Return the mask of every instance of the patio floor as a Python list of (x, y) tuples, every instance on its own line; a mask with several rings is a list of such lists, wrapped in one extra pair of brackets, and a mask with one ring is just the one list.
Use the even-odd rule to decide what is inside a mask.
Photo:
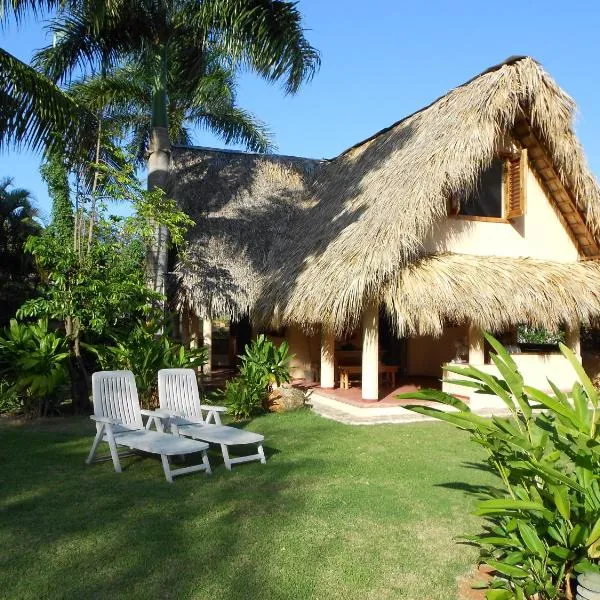
[(426, 401), (405, 399), (407, 400), (400, 400), (396, 398), (397, 395), (429, 388), (441, 390), (441, 383), (439, 379), (432, 377), (419, 377), (404, 377), (396, 388), (380, 386), (379, 391), (379, 399), (376, 401), (367, 401), (362, 399), (362, 391), (359, 385), (354, 386), (348, 389), (334, 388), (323, 388), (316, 384), (308, 384), (302, 381), (294, 382), (295, 386), (305, 389), (309, 389), (320, 396), (326, 397), (339, 402), (357, 407), (371, 408), (378, 407), (400, 407), (409, 404), (421, 404), (425, 405), (434, 404)]

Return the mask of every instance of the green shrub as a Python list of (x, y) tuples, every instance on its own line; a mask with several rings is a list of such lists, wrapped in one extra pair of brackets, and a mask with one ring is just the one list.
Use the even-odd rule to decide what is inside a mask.
[(167, 368), (200, 368), (207, 363), (207, 351), (203, 347), (187, 350), (181, 345), (175, 342), (165, 333), (157, 334), (158, 327), (156, 323), (138, 323), (124, 336), (115, 336), (114, 345), (89, 347), (97, 356), (103, 370), (115, 370), (124, 369), (134, 372), (140, 400), (145, 407), (157, 405), (157, 374), (160, 369)]
[(224, 403), (236, 419), (248, 418), (257, 413), (266, 410), (268, 397), (273, 385), (290, 381), (289, 364), (293, 356), (289, 354), (289, 346), (285, 341), (278, 347), (262, 334), (245, 347), (245, 354), (240, 356), (241, 361), (240, 376), (228, 381), (224, 389), (216, 392), (213, 398)]
[(12, 385), (6, 379), (0, 379), (0, 414), (6, 414), (19, 413), (23, 411), (23, 404), (17, 392), (14, 390)]
[(431, 407), (409, 406), (410, 410), (446, 421), (471, 433), (472, 440), (486, 449), (490, 466), (504, 483), (502, 492), (489, 490), (491, 498), (478, 504), (476, 513), (487, 518), (485, 532), (467, 539), (481, 548), (481, 560), (497, 572), (487, 593), (488, 600), (574, 598), (573, 583), (577, 573), (592, 571), (599, 573), (600, 541), (600, 442), (597, 392), (572, 352), (561, 343), (561, 352), (571, 362), (580, 379), (568, 397), (550, 383), (553, 393), (549, 394), (526, 385), (512, 358), (493, 337), (485, 335), (495, 351), (490, 357), (503, 377), (498, 378), (470, 366), (452, 366), (447, 369), (465, 378), (454, 382), (474, 389), (479, 393), (493, 394), (502, 399), (510, 413), (509, 418), (483, 418), (472, 413), (467, 405), (453, 396), (434, 390), (404, 394), (399, 397), (432, 400), (457, 408), (458, 412), (447, 413)]
[(262, 334), (245, 347), (245, 354), (240, 357), (241, 361), (240, 374), (257, 381), (262, 380), (265, 387), (269, 387), (275, 384), (279, 385), (290, 381), (289, 364), (294, 355), (289, 355), (289, 346), (285, 341), (278, 347), (263, 334)]
[(19, 322), (13, 318), (3, 336), (0, 336), (0, 373), (6, 385), (4, 392), (9, 396), (12, 410), (16, 408), (15, 403), (19, 403), (19, 408), (29, 416), (45, 416), (54, 409), (59, 402), (59, 389), (66, 380), (68, 374), (66, 364), (68, 353), (66, 349), (66, 340), (56, 332), (48, 330), (48, 321), (43, 318), (32, 324)]
[(218, 391), (214, 396), (215, 399), (223, 403), (227, 406), (229, 412), (238, 420), (250, 417), (265, 410), (268, 397), (268, 390), (260, 379), (253, 379), (247, 375), (243, 376), (239, 376), (226, 382), (224, 390)]

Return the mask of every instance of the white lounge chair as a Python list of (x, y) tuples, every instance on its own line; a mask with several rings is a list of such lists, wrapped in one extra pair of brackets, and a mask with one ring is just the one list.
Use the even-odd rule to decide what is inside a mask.
[[(158, 374), (158, 380), (160, 411), (155, 411), (154, 419), (168, 419), (173, 433), (214, 444), (220, 444), (226, 468), (231, 471), (231, 465), (258, 460), (265, 465), (266, 459), (262, 444), (265, 436), (221, 424), (219, 413), (224, 412), (226, 408), (201, 404), (195, 371), (191, 369), (161, 369)], [(228, 446), (257, 444), (257, 454), (231, 458), (229, 454)], [(209, 414), (204, 419), (203, 410)], [(211, 425), (210, 420), (215, 421)]]
[[(124, 446), (131, 449), (160, 455), (167, 482), (173, 482), (173, 476), (199, 471), (212, 472), (207, 454), (208, 444), (164, 433), (161, 426), (157, 424), (157, 431), (150, 431), (143, 426), (142, 415), (153, 417), (155, 412), (140, 409), (134, 375), (131, 371), (105, 371), (92, 374), (92, 382), (94, 413), (91, 418), (96, 424), (97, 433), (86, 463), (90, 464), (95, 461), (106, 460), (106, 458), (94, 459), (100, 442), (104, 441), (108, 443), (115, 471), (120, 474), (121, 468), (117, 446)], [(170, 468), (169, 457), (175, 455), (183, 455), (197, 452), (202, 452), (202, 464), (174, 469)]]

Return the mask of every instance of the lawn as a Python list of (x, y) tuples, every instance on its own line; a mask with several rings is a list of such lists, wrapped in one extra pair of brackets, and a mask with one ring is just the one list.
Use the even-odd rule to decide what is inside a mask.
[(477, 486), (493, 483), (492, 476), (482, 468), (480, 451), (463, 434), (442, 423), (356, 427), (338, 424), (305, 411), (256, 418), (246, 427), (265, 433), (268, 464), (250, 463), (227, 472), (217, 454), (211, 454), (212, 477), (199, 473), (175, 479), (174, 485), (165, 482), (159, 460), (139, 457), (123, 458), (124, 473), (116, 475), (110, 462), (85, 467), (84, 460), (92, 440), (93, 426), (87, 419), (73, 418), (21, 424), (0, 420), (0, 596), (19, 599), (62, 598), (188, 598), (213, 600), (268, 599), (382, 599), (447, 600), (456, 597), (456, 577), (468, 571), (475, 557), (474, 549), (455, 542), (455, 536), (477, 530), (478, 520), (470, 515)]

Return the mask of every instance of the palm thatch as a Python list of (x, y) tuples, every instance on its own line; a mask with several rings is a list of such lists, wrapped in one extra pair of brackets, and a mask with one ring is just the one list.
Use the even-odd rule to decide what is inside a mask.
[(186, 304), (202, 317), (227, 315), (236, 320), (247, 313), (255, 303), (267, 269), (267, 259), (272, 242), (285, 233), (292, 219), (302, 206), (295, 201), (312, 177), (320, 161), (293, 157), (253, 154), (202, 148), (174, 147), (172, 154), (172, 193), (182, 207), (196, 223), (189, 236), (189, 250), (180, 257), (176, 269), (178, 284), (177, 303), (180, 308)]
[[(453, 193), (472, 190), (482, 169), (490, 165), (497, 151), (518, 120), (526, 119), (551, 158), (558, 176), (573, 196), (589, 227), (596, 235), (600, 230), (600, 191), (588, 168), (582, 149), (573, 131), (574, 102), (558, 86), (536, 61), (527, 57), (518, 57), (492, 68), (445, 95), (429, 106), (348, 150), (322, 167), (310, 191), (313, 202), (295, 221), (290, 238), (274, 245), (270, 259), (271, 272), (255, 308), (258, 322), (295, 323), (308, 327), (320, 323), (339, 335), (358, 326), (366, 302), (382, 300), (384, 292), (402, 269), (423, 254), (423, 240), (436, 221), (446, 217), (448, 197)], [(387, 305), (400, 311), (400, 304)], [(391, 317), (401, 322), (399, 313)]]
[(503, 331), (517, 324), (526, 323), (553, 331), (565, 325), (572, 326), (595, 321), (600, 313), (600, 265), (594, 261), (571, 263), (560, 263), (527, 258), (487, 257), (454, 254), (445, 254), (424, 257), (402, 269), (398, 276), (386, 289), (383, 295), (383, 303), (388, 313), (394, 317), (396, 329), (403, 335), (441, 335), (447, 323), (461, 324), (467, 322), (488, 331)]
[[(230, 223), (237, 221), (241, 228), (210, 240), (201, 236), (203, 247), (197, 246), (195, 274), (181, 270), (185, 289), (194, 291), (197, 304), (234, 311), (227, 297), (236, 296), (235, 310), (249, 309), (256, 324), (278, 326), (294, 323), (308, 329), (318, 325), (341, 335), (358, 327), (366, 303), (383, 302), (401, 332), (440, 332), (440, 319), (471, 320), (494, 314), (494, 325), (509, 320), (517, 299), (502, 309), (495, 295), (471, 285), (474, 300), (445, 314), (432, 300), (429, 304), (432, 314), (417, 310), (417, 300), (406, 310), (402, 302), (409, 301), (402, 287), (408, 281), (416, 287), (418, 280), (406, 270), (411, 264), (449, 265), (449, 257), (416, 263), (425, 255), (424, 240), (435, 224), (447, 216), (447, 200), (453, 193), (469, 193), (477, 184), (478, 176), (513, 136), (516, 124), (526, 123), (550, 159), (562, 186), (570, 193), (588, 228), (597, 238), (600, 231), (600, 191), (573, 130), (575, 105), (536, 61), (527, 57), (516, 57), (490, 69), (443, 96), (425, 108), (345, 151), (334, 159), (317, 164), (309, 161), (311, 176), (266, 184), (262, 190), (261, 160), (266, 165), (279, 164), (278, 159), (239, 158), (237, 162), (213, 169), (210, 175), (205, 167), (196, 168), (186, 184), (205, 203), (216, 203), (218, 212), (232, 201)], [(565, 266), (503, 259), (506, 267), (524, 268), (530, 264), (545, 269), (519, 296), (523, 309), (513, 312), (529, 322), (554, 326), (559, 318), (570, 323), (577, 315), (588, 318), (599, 308), (591, 280), (586, 279), (591, 296), (559, 308), (561, 294), (548, 294), (540, 283), (546, 275), (554, 282)], [(441, 272), (428, 294), (446, 298), (448, 292)], [(584, 275), (595, 267), (587, 265), (568, 265)], [(237, 193), (241, 180), (251, 179), (242, 196)], [(234, 294), (220, 291), (218, 286), (235, 286)], [(216, 295), (217, 301), (199, 301), (201, 295)], [(288, 216), (283, 227), (278, 221), (284, 212)], [(480, 310), (484, 298), (491, 308)], [(526, 300), (536, 309), (526, 312)], [(201, 180), (203, 172), (213, 182)], [(180, 178), (183, 169), (175, 168)]]

